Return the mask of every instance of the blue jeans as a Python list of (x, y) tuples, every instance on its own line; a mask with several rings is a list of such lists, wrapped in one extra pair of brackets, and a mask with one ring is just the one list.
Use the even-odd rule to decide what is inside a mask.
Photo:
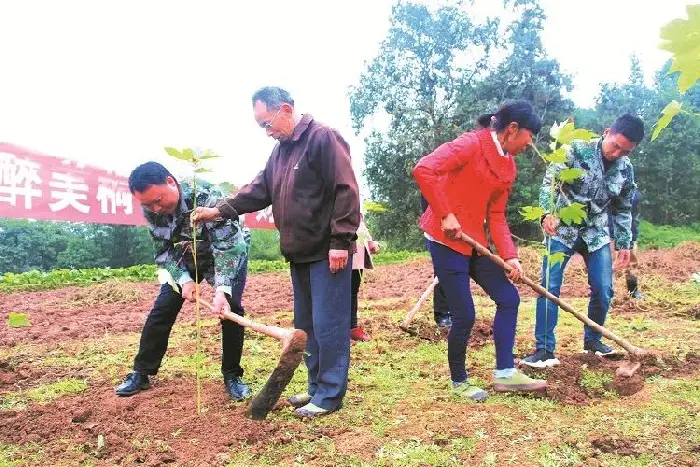
[(517, 289), (507, 278), (503, 270), (489, 258), (476, 255), (466, 256), (436, 242), (430, 241), (428, 246), (439, 281), (445, 293), (452, 315), (452, 326), (448, 335), (448, 360), (452, 381), (461, 382), (467, 380), (466, 363), (466, 348), (475, 319), (475, 309), (470, 289), (470, 277), (474, 279), (497, 304), (493, 325), (494, 340), (496, 349), (496, 369), (514, 368), (513, 349), (516, 329), (518, 308), (520, 299)]
[(347, 389), (350, 353), (351, 280), (352, 266), (350, 258), (345, 269), (334, 274), (330, 272), (328, 259), (309, 263), (294, 263), (290, 265), (294, 297), (294, 323), (296, 328), (304, 330), (308, 337), (305, 355), (305, 362), (308, 369), (308, 392), (312, 397), (311, 403), (326, 410), (334, 410), (339, 409)]
[[(562, 252), (565, 256), (562, 263), (553, 265), (549, 270), (549, 292), (559, 298), (564, 271), (569, 260), (576, 252), (581, 253), (586, 263), (588, 270), (588, 282), (591, 292), (588, 309), (588, 317), (593, 321), (603, 326), (610, 306), (614, 291), (612, 280), (613, 273), (611, 252), (607, 244), (603, 247), (593, 252), (588, 252), (585, 242), (579, 237), (573, 248), (569, 248), (557, 240), (551, 239), (550, 253)], [(558, 306), (544, 297), (538, 297), (537, 302), (535, 331), (536, 349), (544, 349), (550, 352), (554, 352), (556, 341), (554, 330), (558, 321)], [(591, 341), (599, 341), (603, 335), (584, 325), (584, 342)], [(548, 260), (545, 256), (542, 269), (542, 286), (546, 288), (546, 275), (548, 267)]]

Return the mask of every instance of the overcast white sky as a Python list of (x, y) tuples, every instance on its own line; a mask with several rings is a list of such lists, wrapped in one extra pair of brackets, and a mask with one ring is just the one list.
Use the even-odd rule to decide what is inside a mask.
[[(331, 1), (327, 0), (195, 1), (0, 0), (0, 141), (18, 144), (52, 155), (82, 161), (126, 174), (138, 163), (153, 159), (166, 163), (177, 174), (187, 169), (164, 154), (163, 146), (211, 148), (224, 157), (214, 164), (214, 180), (245, 184), (262, 168), (274, 143), (253, 121), (250, 95), (262, 85), (278, 85), (289, 89), (300, 110), (339, 129), (350, 143), (356, 171), (361, 172), (363, 143), (351, 130), (347, 93), (350, 85), (356, 84), (365, 63), (373, 58), (387, 30), (392, 0)], [(637, 53), (650, 80), (668, 55), (657, 49), (659, 28), (673, 18), (685, 16), (685, 0), (541, 0), (548, 17), (544, 34), (545, 47), (575, 79), (574, 99), (578, 105), (591, 106), (600, 82), (626, 81), (630, 54)], [(476, 3), (479, 13), (501, 9), (501, 0), (482, 0)]]

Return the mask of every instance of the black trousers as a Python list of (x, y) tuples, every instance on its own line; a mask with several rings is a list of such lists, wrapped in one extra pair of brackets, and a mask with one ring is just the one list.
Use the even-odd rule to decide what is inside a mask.
[[(180, 294), (176, 293), (169, 284), (163, 284), (161, 289), (147, 318), (142, 331), (138, 353), (135, 358), (134, 365), (134, 370), (147, 375), (156, 375), (167, 349), (170, 332), (182, 307), (184, 301)], [(244, 328), (230, 320), (221, 320), (222, 334), (222, 358), (221, 371), (225, 379), (243, 376), (243, 370), (240, 365), (244, 339)], [(242, 292), (245, 279), (244, 277), (241, 285), (232, 291), (232, 297), (226, 297), (233, 313), (243, 316), (244, 312), (241, 303)], [(235, 290), (240, 289), (240, 294)]]
[(437, 322), (440, 318), (445, 317), (451, 317), (451, 313), (449, 307), (448, 301), (443, 289), (439, 283), (438, 283), (434, 289), (433, 297), (434, 311), (434, 320)]
[(359, 290), (362, 280), (363, 270), (357, 269), (352, 269), (351, 284), (351, 329), (357, 327), (358, 313), (358, 294)]

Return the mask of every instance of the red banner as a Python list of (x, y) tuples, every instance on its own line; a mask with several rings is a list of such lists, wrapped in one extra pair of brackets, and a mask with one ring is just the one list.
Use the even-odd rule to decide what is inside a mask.
[[(127, 178), (101, 169), (73, 161), (49, 156), (11, 144), (0, 142), (0, 217), (98, 223), (103, 224), (146, 225), (139, 205), (130, 192)], [(246, 215), (245, 220), (247, 225), (252, 228), (275, 228), (270, 208), (257, 213)]]

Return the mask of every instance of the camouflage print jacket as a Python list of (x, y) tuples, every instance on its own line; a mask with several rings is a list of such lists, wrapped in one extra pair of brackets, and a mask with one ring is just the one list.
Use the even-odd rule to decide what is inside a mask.
[[(226, 219), (213, 222), (207, 222), (197, 226), (197, 263), (199, 274), (218, 290), (231, 294), (231, 288), (238, 279), (241, 268), (248, 256), (250, 244), (250, 230), (243, 225), (242, 221)], [(172, 215), (159, 214), (143, 209), (155, 247), (155, 262), (161, 268), (165, 269), (176, 282), (181, 285), (195, 277), (194, 259), (192, 253), (193, 229), (190, 224), (190, 214), (194, 208), (193, 191), (191, 185), (185, 182), (180, 184), (180, 205)], [(196, 206), (213, 207), (219, 199), (223, 199), (224, 195), (206, 182), (198, 181)]]
[(609, 214), (612, 218), (616, 249), (630, 249), (632, 240), (631, 223), (632, 196), (636, 188), (634, 177), (633, 167), (628, 157), (622, 157), (615, 161), (606, 171), (603, 165), (602, 138), (592, 142), (574, 141), (567, 155), (567, 163), (549, 164), (540, 192), (539, 200), (541, 207), (550, 213), (550, 193), (552, 180), (565, 168), (579, 168), (586, 172), (584, 176), (571, 183), (565, 183), (559, 192), (554, 195), (557, 210), (576, 202), (583, 204), (588, 216), (581, 225), (567, 225), (562, 222), (553, 238), (571, 249), (579, 237), (583, 238), (590, 253), (610, 244)]

